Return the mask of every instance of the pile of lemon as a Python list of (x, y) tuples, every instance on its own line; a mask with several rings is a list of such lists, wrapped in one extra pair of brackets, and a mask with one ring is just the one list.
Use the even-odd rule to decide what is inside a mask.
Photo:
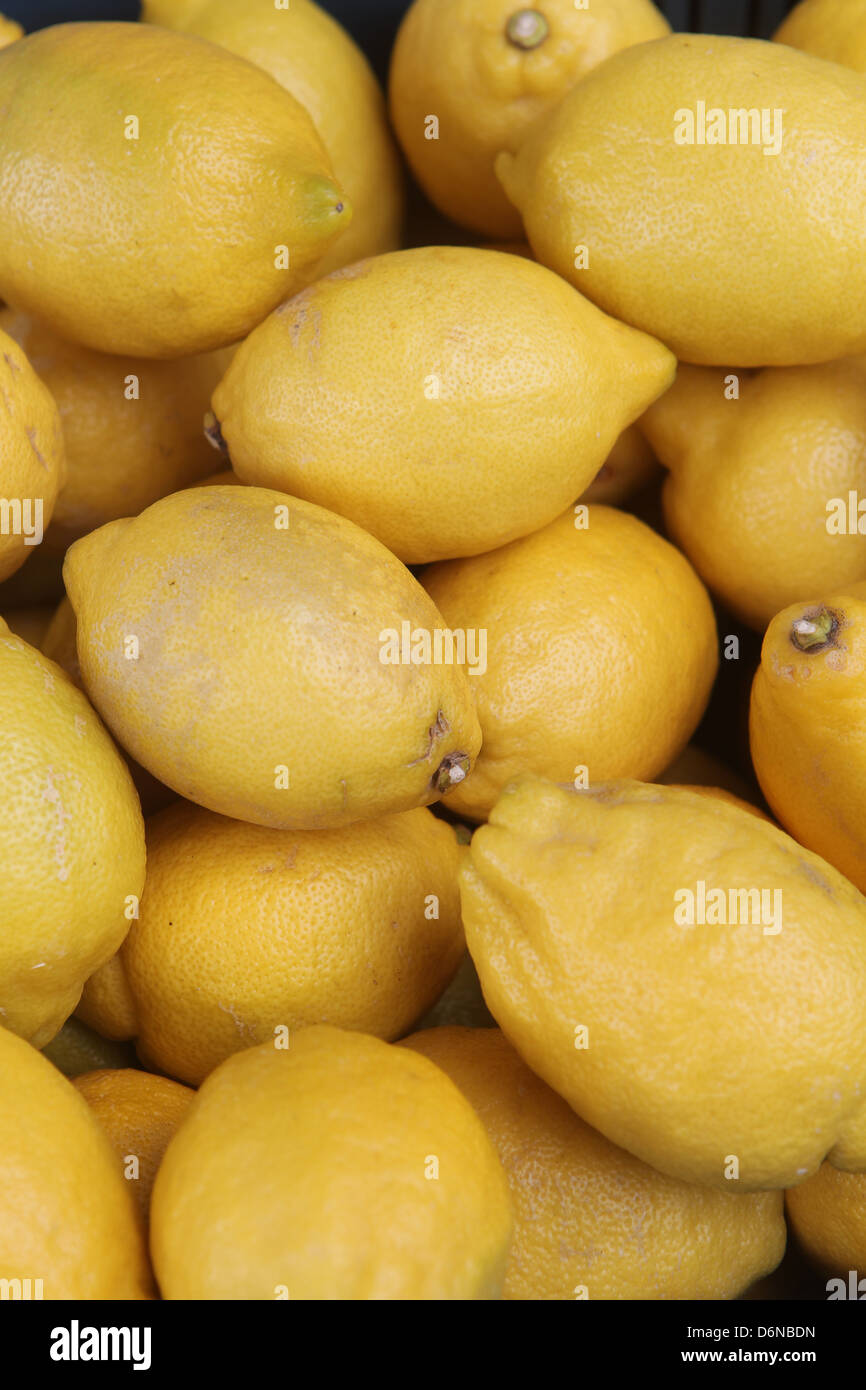
[[(0, 1194), (0, 1280), (51, 1299), (736, 1299), (778, 1267), (790, 1227), (821, 1280), (866, 1271), (866, 78), (866, 2), (803, 0), (772, 42), (673, 33), (649, 0), (414, 0), (391, 55), (389, 107), (353, 41), (310, 0), (146, 0), (142, 24), (70, 23), (30, 35), (0, 23)], [(690, 746), (719, 673), (753, 632), (764, 636), (751, 694), (752, 783), (735, 773), (738, 709), (730, 708), (728, 762)], [(402, 153), (414, 179), (406, 234)]]

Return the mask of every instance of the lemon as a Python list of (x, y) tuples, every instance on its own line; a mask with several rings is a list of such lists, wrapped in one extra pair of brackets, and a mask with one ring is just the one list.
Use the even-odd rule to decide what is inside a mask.
[(82, 22), (45, 28), (0, 51), (0, 295), (15, 308), (44, 319), (58, 334), (103, 352), (177, 358), (235, 342), (294, 289), (351, 217), (348, 202), (333, 180), (326, 152), (305, 109), (267, 74), (213, 44), (148, 25)]
[(201, 427), (211, 394), (231, 358), (227, 350), (170, 362), (113, 357), (59, 338), (49, 327), (26, 315), (0, 309), (0, 328), (20, 344), (59, 409), (67, 462), (66, 479), (53, 511), (47, 542), (52, 548), (65, 550), (72, 541), (110, 520), (135, 514), (162, 496), (191, 484), (213, 470), (213, 455)]
[[(68, 1019), (54, 1038), (41, 1051), (66, 1077), (73, 1078), (95, 1069), (130, 1067), (135, 1064), (134, 1050), (129, 1044), (107, 1039), (88, 1027), (79, 1019), (73, 1016)], [(101, 975), (110, 962), (97, 971), (97, 976)]]
[(4, 403), (0, 419), (0, 494), (3, 510), (0, 514), (0, 582), (19, 568), (41, 542), (54, 508), (57, 495), (66, 478), (66, 462), (60, 417), (56, 404), (18, 344), (0, 327), (0, 399)]
[(233, 818), (278, 828), (324, 828), (430, 803), (465, 779), (479, 750), (480, 734), (465, 670), (453, 664), (400, 662), (402, 626), (428, 633), (445, 627), (440, 615), (415, 579), (383, 546), (350, 522), (300, 500), (259, 487), (218, 486), (181, 491), (154, 504), (137, 518), (112, 522), (72, 545), (63, 572), (77, 620), (77, 650), (87, 691), (126, 751), (181, 796)]
[[(812, 1178), (786, 1193), (786, 1210), (792, 1230), (812, 1260), (823, 1269), (843, 1276), (854, 1270), (858, 1276), (860, 1300), (866, 1289), (859, 1279), (866, 1274), (866, 1175), (841, 1172), (830, 1164), (824, 1164)], [(844, 1296), (849, 1296), (846, 1286)]]
[(826, 599), (794, 604), (782, 610), (768, 626), (752, 690), (750, 716), (750, 740), (753, 763), (765, 797), (781, 823), (801, 843), (824, 857), (866, 893), (866, 615), (866, 583)]
[(108, 1141), (83, 1099), (51, 1063), (26, 1042), (0, 1027), (0, 1280), (22, 1280), (22, 1296), (52, 1300), (138, 1300), (150, 1297), (151, 1285), (147, 1256), (130, 1194), (126, 1189)]
[(791, 1186), (811, 1175), (825, 1158), (848, 1171), (866, 1170), (866, 901), (847, 880), (772, 824), (719, 798), (633, 782), (609, 783), (581, 793), (530, 777), (504, 791), (487, 825), (476, 831), (460, 878), (466, 936), (490, 1010), (525, 1062), (607, 1138), (672, 1177), (736, 1193)]
[(621, 51), (585, 77), (529, 135), (515, 156), (503, 150), (495, 165), (506, 192), (522, 213), (534, 254), (609, 313), (662, 340), (684, 361), (709, 365), (784, 366), (826, 361), (866, 349), (866, 235), (861, 172), (866, 90), (857, 75), (804, 53), (757, 40), (680, 33)]
[[(866, 577), (866, 537), (848, 525), (849, 493), (866, 491), (866, 357), (834, 363), (807, 367), (771, 368), (755, 373), (733, 374), (711, 368), (681, 367), (674, 386), (644, 414), (639, 425), (661, 462), (670, 470), (662, 492), (668, 533), (685, 552), (705, 582), (736, 616), (761, 632), (776, 612), (806, 593), (820, 593)], [(835, 514), (841, 508), (841, 526)]]
[(424, 1055), (443, 1069), (476, 1109), (498, 1153), (509, 1180), (515, 1227), (503, 1297), (532, 1301), (582, 1298), (610, 1300), (730, 1299), (777, 1266), (784, 1252), (786, 1235), (781, 1193), (739, 1194), (698, 1187), (661, 1174), (592, 1130), (558, 1095), (530, 1071), (497, 1028), (438, 1027), (414, 1034), (400, 1044)]
[(87, 1103), (115, 1151), (117, 1168), (128, 1183), (142, 1216), (148, 1216), (153, 1183), (167, 1145), (183, 1119), (195, 1092), (168, 1078), (129, 1068), (94, 1069), (76, 1077), (72, 1084)]
[(615, 777), (651, 778), (660, 773), (687, 742), (704, 710), (717, 667), (715, 622), (707, 593), (682, 555), (639, 520), (611, 508), (591, 506), (576, 516), (571, 511), (538, 532), (489, 554), (435, 565), (424, 572), (423, 582), (449, 627), (473, 635), (469, 669), (484, 742), (472, 776), (457, 788), (448, 802), (458, 814), (483, 819), (508, 781), (524, 770), (579, 785)]
[(639, 491), (655, 481), (660, 471), (654, 454), (637, 423), (626, 428), (618, 437), (597, 474), (581, 495), (581, 500), (586, 503), (621, 506), (630, 501)]
[(148, 873), (140, 911), (118, 957), (124, 983), (91, 977), (82, 1000), (89, 1022), (115, 1037), (122, 1030), (129, 1000), (129, 1036), (135, 1035), (144, 1064), (196, 1085), (230, 1054), (272, 1038), (280, 1025), (295, 1028), (322, 1021), (391, 1039), (402, 1036), (437, 999), (457, 969), (464, 947), (457, 881), (460, 851), (453, 829), (422, 808), (333, 830), (284, 831), (232, 821), (181, 801), (147, 822)]
[(326, 147), (338, 182), (353, 209), (351, 226), (338, 237), (314, 268), (316, 277), (361, 258), (394, 249), (399, 245), (403, 215), (403, 179), (399, 157), (389, 128), (383, 95), (364, 55), (341, 26), (327, 12), (308, 0), (293, 0), (285, 6), (275, 6), (272, 0), (246, 0), (241, 7), (232, 0), (211, 0), (179, 9), (174, 0), (144, 0), (143, 18), (217, 43), (267, 71), (305, 107)]
[(408, 564), (480, 553), (551, 522), (592, 481), (620, 433), (672, 382), (676, 363), (665, 347), (607, 318), (551, 272), (523, 258), (472, 248), (428, 247), (380, 256), (323, 279), (275, 312), (244, 341), (213, 397), (213, 410), (236, 475), (243, 481), (286, 491), (345, 515), (372, 533)]
[(415, 0), (402, 21), (392, 54), (390, 72), (390, 108), (393, 124), (415, 178), (433, 203), (452, 220), (492, 237), (520, 237), (521, 220), (503, 193), (494, 175), (494, 157), (502, 150), (516, 150), (534, 122), (547, 113), (584, 74), (621, 48), (668, 34), (669, 24), (649, 0), (592, 0), (591, 5), (575, 5), (574, 0), (541, 0), (536, 6), (522, 6), (518, 0)]
[(4, 867), (0, 903), (0, 1023), (41, 1047), (50, 1041), (76, 1006), (85, 979), (116, 951), (129, 927), (144, 882), (144, 831), (138, 799), (123, 761), (87, 699), (54, 664), (17, 637), (0, 620), (0, 763), (4, 792), (0, 814), (0, 860)]
[(291, 1035), (287, 1050), (268, 1042), (226, 1060), (205, 1082), (165, 1155), (153, 1192), (151, 1237), (154, 1263), (162, 1294), (167, 1299), (415, 1300), (422, 1299), (488, 1299), (500, 1296), (512, 1227), (507, 1182), (493, 1147), (473, 1109), (443, 1072), (427, 1059), (359, 1033), (318, 1026)]
[(841, 4), (836, 0), (800, 0), (775, 33), (774, 40), (853, 69), (861, 73), (866, 72), (866, 3), (862, 0), (846, 0)]
[(23, 36), (24, 31), (21, 25), (4, 15), (0, 14), (0, 48), (4, 47), (14, 42)]

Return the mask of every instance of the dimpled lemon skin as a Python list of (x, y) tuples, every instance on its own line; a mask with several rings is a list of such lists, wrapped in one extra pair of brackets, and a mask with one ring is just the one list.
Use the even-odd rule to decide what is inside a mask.
[[(48, 526), (58, 493), (66, 478), (66, 462), (60, 416), (54, 400), (18, 344), (0, 326), (0, 397), (4, 407), (0, 415), (0, 494), (6, 503), (17, 501), (21, 507), (20, 517), (10, 510), (0, 531), (0, 582), (14, 573), (32, 553), (41, 538), (36, 529), (39, 519), (35, 502), (42, 500), (42, 530)], [(28, 515), (25, 502), (32, 508)]]
[[(721, 799), (632, 782), (609, 783), (581, 793), (528, 777), (504, 792), (487, 825), (477, 830), (460, 877), (466, 937), (490, 1010), (525, 1062), (600, 1132), (662, 1172), (689, 1182), (739, 1192), (793, 1186), (814, 1172), (824, 1158), (852, 1172), (866, 1167), (866, 900), (844, 877), (771, 824)], [(765, 923), (679, 925), (686, 891), (698, 895), (700, 882), (725, 893), (754, 888), (781, 892), (781, 930), (772, 934), (770, 897)]]
[[(791, 605), (774, 617), (765, 634), (760, 665), (753, 682), (750, 710), (750, 742), (752, 759), (763, 793), (778, 819), (797, 840), (832, 863), (866, 893), (866, 583), (824, 600)], [(839, 626), (828, 642), (803, 651), (793, 639), (794, 626), (824, 611), (832, 614)]]
[(64, 551), (73, 540), (108, 521), (135, 514), (162, 496), (190, 485), (213, 471), (214, 455), (201, 427), (211, 394), (231, 359), (229, 350), (168, 362), (101, 354), (58, 337), (51, 328), (27, 315), (0, 309), (0, 327), (20, 344), (56, 403), (62, 424), (67, 465), (66, 478), (52, 514), (46, 545)]
[[(866, 89), (856, 74), (807, 54), (758, 40), (680, 34), (624, 50), (590, 73), (529, 136), (515, 157), (505, 151), (497, 157), (496, 172), (524, 217), (528, 238), (538, 259), (561, 274), (607, 312), (661, 339), (684, 361), (708, 365), (777, 366), (827, 361), (866, 349), (866, 223), (862, 174), (862, 132), (866, 118)], [(729, 111), (766, 109), (769, 142), (705, 144), (675, 141), (690, 111), (698, 123), (698, 101), (713, 110)], [(782, 108), (781, 148), (771, 155), (774, 112)]]
[(703, 713), (717, 669), (716, 628), (708, 595), (683, 556), (642, 522), (610, 507), (590, 506), (587, 529), (577, 529), (570, 511), (546, 528), (489, 554), (431, 566), (422, 581), (450, 627), (486, 633), (486, 669), (470, 676), (483, 736), (483, 747), (471, 777), (448, 800), (456, 813), (484, 819), (506, 783), (522, 771), (570, 783), (587, 767), (590, 782), (616, 777), (651, 778), (662, 771), (685, 745)]
[(774, 35), (774, 40), (866, 74), (866, 0), (801, 0), (783, 22)]
[(739, 1194), (703, 1188), (667, 1177), (611, 1143), (579, 1118), (566, 1102), (530, 1071), (497, 1028), (438, 1027), (415, 1033), (400, 1044), (423, 1054), (443, 1069), (476, 1109), (499, 1155), (509, 1180), (515, 1226), (503, 1297), (528, 1301), (574, 1299), (581, 1287), (591, 1300), (731, 1299), (776, 1267), (786, 1247), (782, 1193)]
[(840, 534), (828, 529), (827, 501), (866, 491), (866, 357), (834, 363), (739, 374), (739, 399), (726, 399), (727, 370), (681, 366), (674, 386), (643, 415), (640, 428), (669, 472), (662, 492), (667, 531), (689, 558), (707, 585), (735, 615), (761, 632), (780, 609), (805, 594), (825, 592), (866, 577), (866, 537), (853, 530)]
[[(117, 1168), (135, 1198), (142, 1216), (148, 1217), (152, 1189), (158, 1168), (168, 1144), (184, 1117), (195, 1091), (168, 1078), (132, 1068), (110, 1068), (90, 1071), (75, 1078), (73, 1085), (86, 1102), (109, 1139), (115, 1152)], [(134, 1157), (138, 1161), (135, 1176), (128, 1176), (134, 1170), (129, 1160)]]
[(430, 803), (469, 773), (481, 741), (467, 675), (459, 665), (387, 664), (383, 633), (444, 627), (444, 621), (415, 579), (382, 545), (347, 520), (284, 494), (254, 487), (190, 488), (156, 503), (135, 519), (113, 522), (75, 543), (67, 554), (63, 575), (77, 619), (77, 645), (82, 675), (90, 696), (128, 753), (178, 794), (227, 816), (277, 828), (325, 828)]
[(225, 1061), (204, 1083), (166, 1154), (155, 1182), (151, 1213), (152, 1252), (159, 1285), (165, 1299), (448, 1300), (497, 1299), (501, 1294), (512, 1227), (506, 1175), (478, 1117), (454, 1084), (428, 1059), (360, 1033), (316, 1026), (290, 1035), (288, 1050), (265, 1043)]
[(145, 1247), (132, 1200), (106, 1135), (70, 1082), (43, 1056), (24, 1041), (0, 1027), (0, 1279), (41, 1280), (44, 1300), (139, 1300), (151, 1297), (151, 1280)]
[[(413, 174), (430, 200), (451, 219), (490, 237), (522, 236), (521, 219), (504, 194), (494, 174), (494, 157), (502, 150), (516, 150), (532, 124), (557, 104), (565, 92), (594, 66), (625, 46), (665, 36), (670, 26), (649, 0), (596, 0), (579, 10), (572, 0), (546, 0), (541, 9), (549, 30), (541, 42), (522, 48), (518, 23), (515, 43), (508, 36), (521, 10), (531, 9), (516, 0), (415, 0), (402, 22), (393, 51), (389, 80), (391, 119)], [(431, 112), (439, 119), (438, 139), (429, 138)]]
[[(789, 1223), (798, 1240), (815, 1263), (825, 1270), (844, 1275), (854, 1269), (862, 1279), (866, 1274), (866, 1175), (841, 1172), (829, 1164), (824, 1164), (811, 1179), (786, 1193), (786, 1207)], [(860, 1284), (861, 1298), (866, 1287)]]
[(41, 1047), (49, 1042), (75, 1008), (86, 978), (116, 952), (131, 923), (125, 914), (143, 888), (145, 861), (144, 829), (138, 799), (124, 763), (89, 702), (57, 666), (12, 634), (0, 619), (0, 777), (4, 790), (0, 811), (0, 863), (4, 864), (0, 899), (0, 1024)]
[(242, 6), (231, 0), (208, 0), (180, 11), (173, 0), (144, 0), (143, 19), (195, 34), (221, 46), (264, 69), (295, 97), (309, 113), (329, 155), (338, 184), (345, 193), (353, 210), (351, 224), (333, 243), (310, 273), (316, 277), (361, 258), (396, 248), (400, 242), (403, 214), (403, 176), (396, 145), (389, 130), (383, 94), (364, 54), (331, 15), (308, 0), (293, 0), (286, 8), (277, 8), (271, 0), (245, 0)]
[[(403, 1035), (438, 998), (456, 970), (464, 949), (457, 878), (461, 854), (453, 829), (422, 808), (333, 830), (281, 831), (229, 820), (182, 801), (148, 821), (148, 876), (139, 916), (118, 955), (131, 1004), (139, 1054), (148, 1065), (196, 1085), (230, 1054), (272, 1038), (280, 1025), (295, 1028), (325, 1021), (390, 1039)], [(97, 994), (85, 989), (89, 1016), (97, 1027), (114, 1034), (120, 1021), (116, 989), (100, 987)]]
[(672, 382), (677, 363), (664, 346), (609, 319), (551, 272), (522, 257), (465, 247), (423, 247), (374, 258), (318, 282), (271, 315), (242, 345), (213, 397), (213, 408), (236, 473), (243, 482), (279, 488), (347, 516), (371, 532), (408, 564), (480, 553), (551, 522), (592, 481), (620, 434)]
[(0, 52), (0, 294), (11, 306), (46, 320), (59, 334), (103, 352), (175, 358), (235, 342), (303, 281), (303, 273), (350, 220), (351, 210), (334, 182), (326, 152), (305, 109), (267, 74), (213, 44), (144, 24), (81, 23), (43, 29)]

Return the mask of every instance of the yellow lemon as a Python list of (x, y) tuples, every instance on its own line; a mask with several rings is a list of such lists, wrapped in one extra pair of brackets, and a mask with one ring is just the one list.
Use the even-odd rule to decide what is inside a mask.
[(180, 357), (235, 342), (289, 293), (351, 218), (349, 204), (334, 182), (326, 153), (307, 112), (267, 74), (215, 45), (145, 24), (81, 23), (44, 28), (0, 52), (0, 295), (17, 309), (45, 320), (58, 334), (103, 352), (154, 357)]
[(54, 400), (17, 343), (0, 328), (0, 399), (4, 403), (0, 419), (0, 582), (16, 571), (40, 543), (53, 511), (57, 495), (66, 478), (66, 463), (60, 416)]
[(657, 460), (637, 423), (626, 428), (617, 439), (599, 471), (580, 496), (584, 503), (620, 506), (629, 501), (635, 494), (655, 480), (660, 472)]
[(790, 605), (772, 620), (764, 638), (760, 665), (753, 683), (750, 714), (750, 740), (753, 763), (765, 797), (781, 823), (801, 843), (824, 857), (866, 893), (866, 582), (827, 599)]
[(493, 238), (521, 236), (521, 220), (494, 177), (494, 158), (501, 150), (516, 150), (535, 121), (547, 113), (586, 72), (622, 48), (668, 34), (669, 24), (649, 0), (596, 0), (578, 7), (573, 0), (543, 0), (536, 6), (522, 6), (518, 0), (414, 0), (403, 20), (392, 53), (389, 84), (391, 118), (413, 174), (431, 201), (450, 218)]
[(16, 637), (0, 622), (0, 770), (4, 792), (0, 808), (0, 861), (4, 868), (0, 898), (0, 1023), (40, 1047), (48, 1043), (75, 1008), (85, 979), (116, 951), (128, 930), (144, 881), (145, 851), (143, 824), (137, 796), (123, 761), (87, 699), (55, 664)]
[(858, 75), (807, 54), (763, 41), (681, 33), (620, 52), (585, 77), (529, 135), (515, 156), (504, 150), (495, 167), (510, 198), (522, 212), (533, 253), (609, 313), (664, 341), (682, 360), (710, 365), (776, 366), (821, 362), (866, 350), (866, 215), (861, 169), (866, 90)]
[(383, 95), (365, 56), (342, 27), (327, 12), (308, 0), (293, 0), (285, 6), (275, 6), (272, 0), (246, 0), (242, 6), (231, 0), (206, 0), (180, 8), (173, 0), (144, 0), (142, 18), (215, 42), (267, 71), (307, 109), (327, 150), (337, 180), (352, 206), (352, 221), (313, 269), (316, 277), (361, 258), (394, 249), (399, 245), (403, 214), (403, 179), (399, 158), (388, 124)]
[(528, 1069), (498, 1028), (437, 1027), (413, 1034), (400, 1044), (424, 1055), (443, 1069), (476, 1109), (498, 1153), (509, 1180), (515, 1228), (503, 1297), (522, 1300), (622, 1300), (731, 1299), (777, 1266), (784, 1252), (786, 1237), (782, 1193), (741, 1194), (702, 1188), (664, 1175), (613, 1144), (579, 1118), (564, 1100)]
[(504, 791), (487, 824), (476, 832), (460, 876), (464, 926), (489, 1009), (525, 1062), (606, 1137), (668, 1175), (735, 1193), (791, 1186), (812, 1174), (825, 1158), (848, 1171), (866, 1170), (866, 900), (845, 878), (767, 821), (719, 798), (633, 782), (608, 783), (581, 793), (528, 777)]
[(150, 1297), (151, 1283), (147, 1255), (131, 1196), (120, 1174), (110, 1143), (80, 1095), (51, 1063), (27, 1043), (0, 1026), (0, 1280), (20, 1281), (18, 1296), (56, 1300), (138, 1300)]
[(866, 357), (824, 365), (775, 369), (739, 374), (701, 367), (681, 367), (674, 386), (643, 415), (639, 426), (669, 473), (662, 492), (668, 532), (688, 556), (705, 582), (735, 615), (761, 632), (774, 614), (805, 593), (819, 593), (866, 577), (866, 537), (849, 521), (850, 493), (866, 491)]
[(664, 346), (607, 318), (555, 275), (525, 258), (471, 248), (428, 246), (372, 259), (321, 280), (275, 312), (245, 340), (213, 398), (214, 415), (237, 477), (248, 483), (278, 488), (338, 512), (368, 530), (408, 564), (478, 553), (526, 534), (555, 518), (592, 481), (621, 432), (671, 383), (677, 364)]
[(484, 743), (472, 776), (456, 789), (449, 803), (457, 813), (483, 819), (504, 787), (517, 773), (528, 771), (578, 785), (614, 777), (651, 778), (662, 771), (687, 742), (703, 712), (717, 667), (715, 622), (707, 593), (682, 555), (639, 520), (609, 507), (588, 507), (569, 512), (544, 529), (489, 554), (435, 565), (424, 572), (423, 581), (450, 629), (465, 632), (468, 667)]
[(203, 433), (202, 422), (212, 392), (231, 358), (228, 350), (170, 362), (113, 357), (61, 339), (48, 327), (29, 316), (0, 309), (0, 327), (21, 345), (59, 409), (67, 462), (66, 478), (53, 511), (48, 545), (64, 551), (72, 541), (110, 520), (135, 514), (158, 498), (189, 485), (213, 471), (213, 454)]
[(812, 0), (800, 0), (775, 33), (774, 40), (848, 67), (862, 73), (866, 72), (866, 2), (860, 0)]
[(269, 1042), (228, 1059), (204, 1083), (166, 1153), (153, 1190), (151, 1238), (155, 1270), (166, 1299), (418, 1300), (491, 1299), (500, 1296), (512, 1228), (507, 1181), (494, 1149), (473, 1109), (443, 1072), (426, 1058), (359, 1033), (315, 1026), (292, 1035), (286, 1051)]
[(115, 1152), (118, 1170), (128, 1184), (143, 1218), (148, 1215), (152, 1190), (158, 1168), (168, 1144), (183, 1119), (195, 1092), (166, 1077), (130, 1068), (95, 1069), (77, 1076), (72, 1084), (85, 1100), (109, 1139)]
[(135, 519), (114, 521), (76, 542), (68, 551), (63, 573), (77, 620), (77, 649), (86, 689), (123, 746), (136, 760), (178, 794), (227, 816), (279, 828), (323, 828), (429, 803), (467, 777), (479, 749), (480, 734), (466, 672), (454, 665), (390, 661), (389, 631), (398, 647), (403, 624), (429, 633), (444, 628), (443, 619), (416, 580), (383, 546), (348, 520), (284, 494), (254, 487), (194, 488), (160, 500)]
[(7, 46), (23, 36), (24, 31), (21, 25), (4, 15), (0, 14), (0, 48)]
[[(855, 1282), (858, 1286), (852, 1295), (860, 1301), (866, 1291), (866, 1284), (859, 1281), (866, 1273), (866, 1174), (841, 1172), (830, 1164), (824, 1164), (812, 1178), (786, 1193), (786, 1209), (792, 1230), (812, 1260), (822, 1268), (843, 1275), (855, 1270)], [(851, 1296), (845, 1279), (842, 1288), (835, 1290), (837, 1297)], [(834, 1291), (827, 1285), (830, 1298)]]
[(81, 1000), (90, 1022), (116, 1037), (130, 1001), (129, 1036), (135, 1036), (144, 1063), (195, 1085), (232, 1053), (274, 1037), (278, 1029), (326, 1022), (392, 1039), (403, 1035), (437, 999), (457, 969), (464, 947), (457, 876), (461, 853), (453, 829), (422, 808), (333, 830), (284, 831), (233, 821), (181, 801), (147, 822), (148, 872), (140, 913), (118, 957), (125, 984), (92, 976)]

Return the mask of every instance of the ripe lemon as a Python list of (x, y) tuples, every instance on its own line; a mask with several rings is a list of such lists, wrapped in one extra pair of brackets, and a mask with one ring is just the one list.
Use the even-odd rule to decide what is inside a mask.
[(764, 638), (760, 665), (753, 683), (750, 713), (750, 740), (753, 764), (765, 796), (781, 823), (801, 843), (824, 857), (866, 893), (866, 583), (824, 600), (790, 605), (772, 620)]
[(620, 506), (626, 503), (639, 491), (655, 480), (660, 471), (654, 455), (638, 424), (633, 424), (625, 429), (614, 444), (598, 473), (580, 496), (584, 503)]
[(21, 25), (4, 15), (0, 14), (0, 48), (7, 46), (23, 36), (24, 31)]
[(316, 1026), (291, 1035), (288, 1051), (267, 1043), (229, 1058), (206, 1080), (166, 1153), (153, 1191), (151, 1236), (154, 1263), (162, 1294), (166, 1299), (451, 1300), (497, 1298), (501, 1292), (511, 1232), (508, 1183), (493, 1147), (473, 1109), (443, 1072), (426, 1058), (359, 1033)]
[(272, 0), (246, 0), (242, 6), (231, 0), (209, 0), (180, 9), (174, 0), (144, 0), (142, 18), (215, 42), (267, 71), (307, 110), (327, 150), (340, 188), (345, 192), (353, 210), (350, 226), (335, 240), (314, 268), (315, 278), (363, 257), (394, 249), (399, 245), (403, 214), (403, 180), (399, 157), (389, 128), (383, 95), (364, 54), (340, 25), (324, 10), (307, 0), (293, 0), (285, 6), (275, 6)]
[(113, 1068), (89, 1071), (76, 1077), (73, 1084), (85, 1100), (111, 1143), (121, 1175), (128, 1184), (143, 1217), (148, 1216), (153, 1183), (167, 1145), (183, 1119), (196, 1092), (168, 1078), (132, 1068)]
[(520, 237), (522, 222), (494, 177), (494, 157), (502, 150), (516, 150), (533, 123), (556, 105), (566, 91), (594, 66), (624, 47), (669, 34), (669, 24), (649, 0), (592, 0), (592, 5), (576, 6), (573, 0), (545, 0), (537, 6), (522, 6), (518, 0), (414, 0), (403, 20), (392, 53), (389, 82), (391, 119), (415, 178), (432, 202), (451, 219), (491, 237)]
[(866, 3), (862, 0), (846, 0), (841, 4), (836, 0), (800, 0), (775, 33), (774, 40), (848, 67), (862, 73), (866, 72)]
[(730, 1299), (777, 1266), (784, 1252), (786, 1237), (782, 1193), (737, 1194), (698, 1187), (661, 1174), (592, 1130), (554, 1091), (530, 1071), (497, 1028), (436, 1027), (412, 1035), (400, 1044), (424, 1055), (443, 1069), (476, 1109), (498, 1153), (509, 1180), (515, 1228), (503, 1297), (518, 1300), (611, 1299), (637, 1300)]
[(0, 52), (0, 295), (13, 307), (43, 319), (63, 336), (103, 352), (154, 357), (180, 357), (233, 343), (302, 282), (306, 272), (349, 221), (352, 210), (334, 181), (325, 150), (305, 109), (267, 74), (213, 44), (149, 25), (101, 22), (59, 25), (38, 31)]
[(0, 515), (0, 582), (19, 568), (40, 543), (53, 511), (57, 495), (66, 478), (66, 464), (60, 416), (54, 400), (17, 343), (0, 327), (0, 398), (4, 402), (0, 420), (0, 495), (3, 501), (3, 511)]
[(461, 853), (453, 829), (422, 808), (333, 830), (309, 831), (274, 830), (227, 819), (181, 801), (147, 822), (148, 872), (140, 913), (118, 957), (126, 989), (116, 980), (90, 979), (82, 1000), (90, 1023), (115, 1037), (131, 1002), (130, 1030), (144, 1063), (195, 1085), (232, 1053), (272, 1038), (280, 1026), (295, 1028), (324, 1021), (391, 1039), (402, 1036), (437, 999), (457, 969), (464, 947), (457, 876)]
[(667, 787), (620, 781), (579, 793), (530, 777), (504, 791), (487, 824), (476, 832), (460, 876), (464, 926), (489, 1008), (526, 1063), (608, 1138), (670, 1176), (736, 1193), (791, 1186), (814, 1172), (825, 1158), (848, 1171), (866, 1170), (866, 901), (845, 878), (767, 821), (722, 800)]
[(619, 53), (583, 78), (526, 138), (516, 156), (504, 150), (496, 159), (496, 173), (521, 213), (535, 255), (611, 314), (660, 339), (686, 362), (747, 367), (821, 362), (866, 350), (866, 223), (862, 178), (862, 132), (866, 118), (866, 90), (858, 75), (805, 53), (757, 40), (678, 33)]
[(0, 1027), (0, 1279), (30, 1281), (30, 1296), (53, 1300), (138, 1300), (150, 1297), (151, 1283), (146, 1251), (130, 1193), (126, 1189), (108, 1139), (70, 1082), (45, 1058), (26, 1042)]
[(811, 1258), (824, 1269), (843, 1275), (853, 1270), (860, 1276), (866, 1275), (866, 1174), (841, 1172), (830, 1164), (824, 1164), (812, 1178), (786, 1193), (786, 1209), (791, 1228)]
[(213, 410), (235, 472), (242, 481), (283, 490), (348, 516), (410, 564), (480, 553), (537, 529), (560, 514), (596, 475), (619, 435), (673, 380), (676, 362), (664, 346), (609, 319), (552, 273), (524, 258), (467, 247), (427, 247), (380, 256), (323, 279), (275, 312), (245, 340), (213, 397)]
[(476, 674), (470, 676), (483, 735), (483, 747), (471, 777), (454, 791), (449, 803), (457, 813), (483, 819), (508, 781), (523, 770), (566, 782), (628, 776), (651, 778), (662, 771), (688, 740), (703, 712), (717, 667), (715, 623), (709, 599), (698, 578), (678, 551), (637, 519), (608, 507), (588, 507), (586, 529), (576, 529), (577, 518), (570, 511), (546, 528), (487, 555), (439, 564), (425, 571), (423, 581), (449, 627), (475, 634)]
[(0, 898), (0, 1023), (40, 1047), (49, 1042), (76, 1006), (85, 979), (115, 953), (127, 931), (144, 881), (145, 854), (144, 831), (138, 799), (125, 765), (91, 705), (58, 667), (17, 637), (0, 620), (0, 777), (4, 790), (0, 811), (0, 861), (4, 868)]
[(467, 676), (457, 665), (388, 663), (387, 632), (442, 629), (444, 621), (414, 578), (383, 546), (349, 521), (295, 498), (261, 488), (229, 486), (189, 489), (157, 502), (137, 518), (110, 523), (76, 542), (68, 551), (63, 573), (77, 620), (77, 650), (86, 687), (126, 751), (176, 793), (227, 816), (280, 828), (323, 828), (429, 803), (468, 775), (481, 741)]
[(685, 552), (705, 582), (736, 616), (761, 632), (776, 612), (806, 593), (821, 593), (866, 577), (866, 537), (848, 524), (849, 493), (866, 491), (866, 357), (819, 366), (782, 368), (737, 375), (738, 386), (731, 387), (732, 374), (711, 368), (681, 367), (674, 386), (642, 416), (640, 427), (669, 473), (662, 492), (668, 533)]
[(53, 511), (47, 544), (64, 551), (73, 540), (110, 520), (135, 514), (162, 496), (189, 485), (213, 471), (213, 456), (201, 426), (212, 392), (231, 358), (228, 350), (169, 362), (113, 357), (61, 339), (48, 327), (29, 316), (0, 309), (0, 327), (21, 345), (59, 409), (67, 462), (66, 478)]

